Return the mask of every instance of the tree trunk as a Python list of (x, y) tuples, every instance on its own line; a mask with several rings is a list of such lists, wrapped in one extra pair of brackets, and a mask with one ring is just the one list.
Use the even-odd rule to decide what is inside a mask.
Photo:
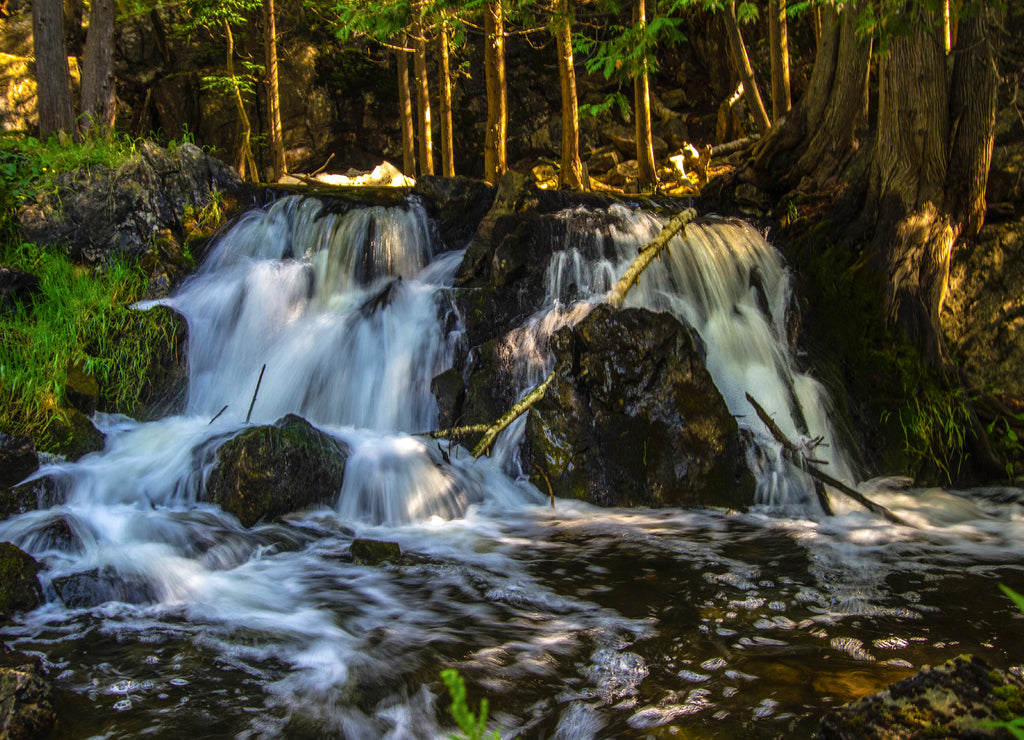
[(446, 177), (453, 177), (455, 173), (454, 164), (453, 130), (452, 115), (452, 89), (449, 56), (450, 38), (447, 19), (442, 17), (438, 25), (440, 108), (440, 121), (442, 168), (442, 174)]
[(839, 15), (826, 6), (821, 6), (822, 29), (808, 90), (781, 124), (770, 129), (753, 149), (753, 165), (742, 174), (744, 178), (774, 192), (787, 192), (806, 178), (819, 184), (839, 174), (856, 149), (857, 123), (863, 114), (871, 50), (871, 43), (858, 38), (854, 22), (856, 9), (847, 5)]
[(772, 82), (772, 90), (773, 122), (785, 115), (791, 108), (789, 59), (788, 44), (788, 29), (786, 15), (786, 0), (769, 0), (769, 28)]
[(64, 35), (63, 4), (58, 0), (34, 0), (32, 6), (35, 67), (38, 94), (39, 136), (42, 141), (55, 134), (74, 134), (74, 114)]
[[(641, 68), (634, 76), (634, 98), (635, 132), (638, 168), (638, 186), (643, 191), (656, 187), (657, 182), (653, 150), (653, 140), (651, 127), (649, 83), (646, 58), (641, 61)], [(646, 0), (635, 0), (634, 9), (634, 24), (641, 33), (646, 26)]]
[(251, 125), (245, 109), (244, 101), (236, 78), (233, 59), (234, 49), (234, 39), (230, 24), (227, 20), (223, 18), (222, 23), (226, 41), (226, 69), (228, 76), (232, 81), (233, 97), (236, 109), (242, 129), (242, 138), (238, 160), (238, 169), (241, 177), (251, 182), (259, 182), (258, 172), (251, 149)]
[(281, 119), (276, 38), (276, 14), (273, 0), (263, 0), (264, 28), (264, 44), (266, 64), (269, 136), (271, 159), (271, 170), (270, 181), (275, 182), (287, 172), (285, 159)]
[(408, 65), (408, 53), (404, 49), (408, 39), (403, 36), (399, 44), (404, 48), (396, 51), (400, 114), (402, 132), (403, 154), (403, 172), (407, 177), (416, 177), (416, 164), (415, 143), (412, 98), (409, 84)]
[(741, 34), (736, 15), (735, 0), (730, 0), (726, 8), (724, 17), (729, 36), (733, 58), (744, 85), (744, 91), (748, 106), (753, 116), (758, 130), (763, 133), (770, 127), (771, 123), (761, 97), (755, 80), (753, 70)]
[(571, 39), (571, 27), (572, 9), (570, 0), (560, 0), (555, 22), (561, 94), (562, 129), (561, 152), (561, 162), (559, 174), (559, 186), (579, 191), (585, 189), (583, 170), (579, 150), (579, 120), (574, 63)]
[(485, 11), (485, 70), (487, 105), (488, 112), (486, 133), (484, 179), (491, 184), (496, 184), (507, 168), (506, 138), (507, 134), (507, 93), (506, 89), (503, 18), (502, 0), (492, 0), (487, 5)]
[(422, 17), (425, 4), (421, 1), (413, 3), (412, 12), (413, 21), (412, 25), (415, 89), (416, 87), (417, 119), (419, 138), (419, 157), (420, 175), (434, 175), (430, 102), (426, 58), (426, 42)]
[(115, 14), (113, 0), (93, 0), (90, 8), (88, 29), (83, 57), (81, 87), (81, 130), (84, 135), (94, 128), (101, 132), (108, 132), (113, 129), (116, 113), (116, 90), (113, 66), (114, 40), (114, 19)]

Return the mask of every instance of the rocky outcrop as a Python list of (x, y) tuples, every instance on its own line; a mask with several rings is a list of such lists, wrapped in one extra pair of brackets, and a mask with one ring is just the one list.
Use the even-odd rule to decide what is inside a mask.
[(341, 489), (348, 452), (345, 445), (317, 429), (300, 417), (290, 414), (271, 425), (251, 427), (224, 443), (216, 453), (216, 462), (206, 484), (206, 492), (210, 501), (238, 518), (239, 522), (246, 527), (310, 506), (331, 503)]
[(89, 263), (105, 263), (119, 257), (139, 259), (145, 255), (157, 234), (167, 230), (179, 244), (188, 236), (186, 224), (198, 214), (208, 209), (217, 198), (237, 201), (248, 197), (247, 190), (234, 170), (191, 144), (182, 144), (172, 152), (149, 142), (142, 142), (139, 155), (115, 169), (97, 165), (57, 175), (54, 190), (39, 195), (19, 210), (17, 220), (23, 240), (42, 245), (63, 245), (74, 259)]
[(0, 542), (0, 623), (9, 619), (17, 612), (32, 610), (40, 605), (43, 600), (41, 587), (37, 576), (39, 567), (34, 558), (9, 542)]
[(937, 667), (930, 667), (879, 692), (849, 703), (826, 714), (817, 737), (823, 740), (896, 740), (927, 737), (962, 738), (1011, 737), (1007, 731), (997, 734), (993, 728), (984, 726), (986, 722), (1003, 722), (1024, 715), (1024, 680), (1016, 673), (1010, 674), (994, 669), (979, 658), (964, 655)]
[(743, 508), (753, 502), (754, 481), (746, 467), (738, 427), (704, 365), (702, 349), (687, 328), (672, 316), (638, 309), (621, 310), (602, 305), (574, 327), (561, 328), (552, 338), (551, 347), (556, 359), (554, 382), (529, 413), (523, 452), (524, 468), (540, 491), (551, 490), (555, 496), (581, 499), (604, 506), (706, 506)]

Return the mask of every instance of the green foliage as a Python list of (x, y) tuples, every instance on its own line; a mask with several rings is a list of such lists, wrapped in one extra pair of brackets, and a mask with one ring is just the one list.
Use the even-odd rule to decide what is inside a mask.
[(581, 36), (574, 38), (574, 48), (586, 56), (585, 66), (588, 73), (600, 72), (607, 80), (614, 76), (630, 78), (657, 70), (656, 50), (659, 44), (679, 44), (686, 40), (682, 30), (683, 18), (674, 15), (656, 14), (651, 17), (643, 27), (633, 24), (627, 26), (612, 24), (609, 28), (610, 35), (601, 41)]
[(129, 306), (140, 298), (147, 282), (142, 270), (117, 262), (98, 273), (74, 264), (62, 253), (39, 250), (32, 245), (16, 243), (7, 245), (0, 254), (0, 262), (38, 275), (42, 292), (27, 306), (20, 306), (0, 317), (0, 426), (8, 432), (36, 437), (45, 450), (49, 425), (60, 415), (68, 368), (76, 364), (95, 377), (100, 385), (102, 405), (127, 412), (136, 411), (149, 369), (149, 347), (157, 342), (172, 343), (167, 327), (145, 313), (133, 311)]
[[(901, 369), (906, 396), (896, 413), (904, 438), (904, 450), (913, 464), (915, 477), (928, 476), (933, 470), (940, 475), (944, 483), (952, 484), (959, 478), (969, 454), (970, 411), (962, 388), (942, 389), (928, 378), (920, 376), (919, 358), (903, 356)], [(914, 377), (919, 377), (918, 383), (913, 382)]]
[(488, 700), (484, 697), (480, 704), (479, 717), (469, 709), (465, 682), (456, 669), (446, 669), (440, 674), (452, 700), (450, 711), (454, 720), (463, 734), (459, 735), (452, 735), (453, 740), (500, 740), (500, 733), (495, 731), (489, 735), (485, 734), (488, 712)]
[[(1004, 685), (995, 687), (993, 693), (997, 699), (994, 703), (993, 707), (997, 714), (1004, 715), (1003, 721), (992, 721), (980, 723), (983, 727), (1004, 728), (1018, 740), (1024, 740), (1024, 716), (1011, 716), (1015, 712), (1020, 713), (1022, 705), (1021, 691), (1018, 687), (1010, 685)], [(1024, 596), (1004, 584), (998, 586), (1023, 614), (1024, 612)]]
[(616, 91), (606, 96), (602, 103), (594, 104), (584, 104), (579, 106), (579, 116), (592, 116), (596, 117), (614, 107), (618, 109), (621, 117), (628, 123), (632, 117), (632, 108), (628, 99), (621, 91)]

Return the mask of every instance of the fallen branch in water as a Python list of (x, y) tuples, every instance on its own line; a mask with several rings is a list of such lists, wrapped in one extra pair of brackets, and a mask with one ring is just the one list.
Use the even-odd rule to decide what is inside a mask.
[(472, 451), (473, 458), (477, 458), (486, 453), (499, 433), (509, 426), (513, 421), (526, 411), (535, 403), (542, 398), (555, 376), (553, 371), (543, 382), (516, 404), (504, 415), (495, 422), (486, 432), (481, 440)]
[(818, 469), (814, 465), (803, 453), (801, 449), (790, 440), (751, 395), (747, 393), (746, 398), (774, 438), (782, 445), (784, 456), (792, 463), (809, 474), (814, 479), (832, 487), (854, 500), (869, 510), (883, 517), (893, 523), (905, 526), (911, 526), (887, 508), (870, 500), (862, 494), (838, 480)]
[(245, 421), (247, 425), (250, 421), (252, 413), (257, 397), (264, 374), (266, 368), (266, 364), (263, 364), (258, 379), (252, 398)]
[(427, 433), (427, 436), (434, 439), (456, 439), (469, 436), (473, 434), (480, 434), (485, 432), (492, 426), (489, 424), (477, 424), (432, 431)]
[(668, 244), (671, 239), (689, 223), (697, 217), (695, 209), (689, 208), (676, 215), (665, 225), (655, 238), (641, 248), (637, 257), (607, 296), (607, 303), (615, 307), (621, 306), (628, 292), (638, 281), (641, 274)]

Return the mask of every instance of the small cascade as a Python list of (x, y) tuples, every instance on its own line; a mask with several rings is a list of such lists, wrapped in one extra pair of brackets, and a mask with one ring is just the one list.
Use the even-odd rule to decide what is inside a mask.
[[(778, 253), (750, 225), (743, 222), (709, 220), (688, 225), (684, 235), (674, 237), (661, 259), (650, 265), (628, 295), (625, 305), (673, 314), (695, 329), (705, 344), (707, 367), (731, 412), (758, 441), (750, 461), (759, 482), (759, 502), (798, 515), (817, 508), (811, 479), (782, 462), (776, 442), (769, 436), (746, 397), (748, 393), (770, 413), (783, 432), (793, 440), (821, 438), (813, 457), (828, 461), (830, 475), (852, 481), (852, 471), (830, 421), (830, 402), (824, 389), (814, 378), (798, 369), (785, 329), (791, 298), (790, 280)], [(577, 209), (561, 213), (567, 227), (564, 242), (557, 245), (547, 267), (545, 304), (507, 343), (506, 352), (515, 359), (524, 388), (534, 387), (551, 369), (546, 341), (558, 328), (581, 321), (595, 302), (600, 302), (634, 260), (639, 248), (655, 237), (665, 221), (648, 212), (616, 204), (603, 213)], [(501, 443), (505, 455), (519, 442), (514, 431)]]

